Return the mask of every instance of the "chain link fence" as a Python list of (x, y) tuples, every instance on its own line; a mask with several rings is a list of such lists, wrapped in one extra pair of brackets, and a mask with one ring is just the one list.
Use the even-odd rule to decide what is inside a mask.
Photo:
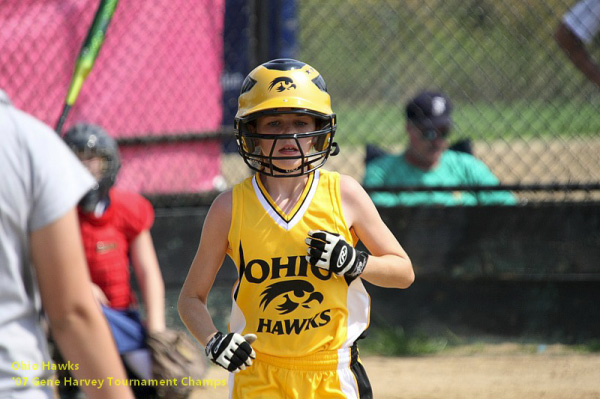
[[(600, 91), (577, 71), (554, 42), (554, 33), (564, 12), (576, 2), (563, 0), (547, 1), (470, 1), (436, 0), (414, 1), (389, 0), (385, 1), (300, 1), (300, 57), (316, 65), (327, 79), (339, 117), (338, 137), (345, 155), (337, 164), (358, 177), (363, 173), (365, 143), (372, 143), (398, 152), (406, 146), (407, 138), (404, 129), (404, 103), (422, 89), (437, 89), (446, 93), (455, 103), (455, 127), (451, 141), (469, 139), (473, 144), (474, 154), (485, 162), (505, 185), (538, 184), (596, 183), (600, 182)], [(595, 55), (600, 55), (600, 46), (590, 46)], [(533, 198), (542, 194), (524, 193)], [(556, 198), (565, 198), (563, 190)]]
[[(232, 148), (232, 109), (243, 78), (255, 65), (275, 57), (295, 57), (319, 69), (327, 82), (338, 118), (337, 138), (342, 152), (328, 161), (327, 167), (363, 179), (368, 144), (399, 154), (406, 146), (404, 106), (407, 100), (423, 89), (443, 90), (453, 101), (455, 125), (450, 142), (470, 141), (474, 155), (484, 161), (507, 188), (514, 190), (522, 201), (597, 201), (600, 181), (600, 90), (577, 70), (553, 40), (562, 15), (575, 4), (575, 0), (327, 0), (210, 0), (189, 2), (181, 0), (131, 1), (119, 3), (100, 56), (66, 124), (85, 121), (101, 124), (120, 141), (124, 156), (123, 171), (117, 183), (149, 195), (162, 195), (156, 202), (189, 198), (200, 193), (209, 197), (249, 175), (249, 171)], [(76, 56), (98, 3), (94, 0), (45, 1), (41, 0), (2, 0), (0, 10), (0, 85), (17, 104), (53, 126), (60, 112)], [(600, 38), (588, 46), (594, 58), (600, 59)]]
[[(597, 200), (600, 175), (600, 91), (573, 66), (553, 39), (562, 15), (576, 2), (561, 0), (540, 1), (384, 0), (303, 0), (297, 2), (297, 57), (317, 68), (326, 79), (338, 120), (337, 140), (342, 148), (340, 155), (329, 160), (327, 166), (362, 180), (369, 144), (399, 154), (407, 145), (404, 105), (407, 101), (422, 90), (438, 90), (447, 94), (454, 103), (454, 129), (450, 138), (452, 143), (470, 143), (474, 155), (484, 161), (499, 178), (503, 186), (514, 190), (522, 201), (540, 201)], [(243, 165), (233, 154), (224, 165), (228, 183), (239, 180)], [(600, 45), (598, 40), (589, 47), (593, 57), (600, 60)]]

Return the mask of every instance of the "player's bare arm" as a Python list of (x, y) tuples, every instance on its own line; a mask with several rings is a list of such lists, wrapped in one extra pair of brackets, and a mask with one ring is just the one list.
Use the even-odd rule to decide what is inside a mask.
[(165, 321), (165, 293), (164, 284), (158, 260), (151, 235), (149, 230), (144, 230), (132, 242), (131, 249), (132, 265), (141, 289), (145, 306), (146, 305), (147, 327), (150, 332), (157, 332), (162, 331), (166, 328)]
[(228, 243), (228, 236), (231, 220), (231, 213), (232, 195), (231, 191), (226, 191), (217, 197), (209, 210), (204, 223), (198, 249), (181, 291), (178, 302), (178, 310), (182, 321), (199, 342), (206, 345), (217, 330), (207, 309), (207, 298), (219, 270), (226, 255)]
[(257, 337), (251, 333), (245, 336), (235, 333), (223, 333), (217, 330), (207, 308), (207, 298), (219, 270), (226, 255), (228, 244), (228, 235), (231, 222), (232, 204), (232, 191), (226, 191), (216, 198), (211, 207), (205, 220), (198, 250), (180, 294), (178, 305), (178, 309), (181, 319), (192, 334), (206, 347), (205, 351), (208, 358), (215, 363), (231, 372), (236, 373), (252, 365), (252, 361), (255, 357), (254, 351), (250, 345)]
[(371, 254), (368, 258), (366, 266), (362, 272), (361, 277), (373, 284), (384, 287), (397, 288), (406, 288), (411, 285), (415, 277), (411, 261), (400, 244), (381, 218), (374, 204), (362, 186), (353, 178), (342, 174), (340, 182), (343, 212), (349, 227), (354, 230), (357, 235)]
[[(50, 323), (52, 334), (58, 345), (62, 354), (74, 363), (83, 365), (78, 369), (72, 371), (77, 379), (104, 379), (109, 376), (122, 381), (126, 376), (108, 327), (92, 295), (91, 284), (78, 225), (76, 210), (73, 208), (60, 219), (36, 231), (31, 234), (31, 254), (38, 278), (43, 304)], [(134, 398), (128, 387), (114, 385), (107, 390), (94, 387), (81, 386), (88, 398)]]

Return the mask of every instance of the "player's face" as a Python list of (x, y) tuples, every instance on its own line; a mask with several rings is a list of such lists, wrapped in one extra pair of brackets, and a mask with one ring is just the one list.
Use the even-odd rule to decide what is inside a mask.
[(408, 122), (407, 127), (409, 135), (409, 152), (422, 167), (427, 168), (436, 166), (443, 152), (447, 150), (448, 146), (448, 142), (447, 138), (450, 130), (450, 126), (444, 126), (433, 129), (427, 130), (422, 129)]
[[(290, 170), (301, 165), (301, 155), (307, 156), (311, 149), (313, 142), (313, 138), (302, 138), (296, 139), (288, 138), (275, 140), (263, 139), (259, 139), (257, 144), (264, 155), (270, 155), (272, 150), (272, 157), (291, 159), (277, 159), (273, 160), (273, 164), (278, 167), (283, 169)], [(256, 124), (256, 132), (260, 134), (271, 135), (275, 138), (279, 135), (296, 134), (312, 132), (316, 130), (316, 122), (314, 117), (307, 115), (289, 113), (291, 114), (279, 114), (263, 116), (258, 118)]]
[(106, 159), (102, 157), (83, 153), (76, 154), (83, 164), (94, 177), (98, 181), (101, 179), (106, 169)]

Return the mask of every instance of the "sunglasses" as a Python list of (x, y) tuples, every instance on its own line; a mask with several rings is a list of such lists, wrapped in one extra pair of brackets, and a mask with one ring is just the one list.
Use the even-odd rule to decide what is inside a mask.
[(439, 138), (446, 139), (450, 133), (450, 127), (444, 126), (445, 127), (433, 128), (418, 128), (423, 138), (429, 141), (433, 141)]

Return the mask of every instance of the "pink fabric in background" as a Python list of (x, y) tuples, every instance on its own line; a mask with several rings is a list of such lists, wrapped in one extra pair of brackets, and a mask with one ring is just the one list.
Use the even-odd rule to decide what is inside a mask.
[[(176, 143), (159, 145), (122, 147), (121, 151), (122, 163), (128, 167), (122, 169), (117, 180), (117, 186), (124, 187), (139, 192), (150, 192), (158, 194), (169, 193), (198, 192), (214, 189), (214, 179), (219, 177), (219, 163), (213, 161), (220, 156), (220, 145), (211, 141), (206, 143)], [(181, 179), (181, 172), (185, 171), (186, 179)]]
[[(99, 56), (68, 118), (65, 129), (77, 122), (90, 122), (102, 126), (114, 137), (133, 137), (210, 132), (220, 129), (222, 114), (220, 78), (223, 67), (223, 38), (224, 0), (122, 0), (118, 4)], [(77, 56), (100, 0), (20, 0), (3, 2), (0, 11), (0, 85), (8, 94), (15, 105), (36, 116), (52, 126), (56, 124), (65, 99)], [(219, 174), (220, 162), (219, 142), (211, 141), (204, 143), (175, 145), (169, 144), (122, 149), (123, 165), (118, 185), (146, 193), (165, 192), (189, 192), (211, 189), (213, 179)], [(141, 170), (151, 170), (153, 177), (135, 172)]]

